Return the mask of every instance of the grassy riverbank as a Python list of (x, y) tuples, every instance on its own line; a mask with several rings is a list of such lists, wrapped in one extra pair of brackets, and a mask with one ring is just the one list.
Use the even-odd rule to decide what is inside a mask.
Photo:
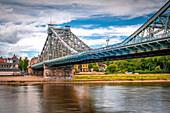
[(137, 80), (165, 80), (170, 79), (170, 74), (138, 74), (140, 75), (132, 74), (108, 74), (106, 75), (74, 75), (74, 79), (77, 80), (132, 80), (130, 81)]
[(38, 76), (22, 76), (4, 77), (0, 77), (0, 84), (37, 84), (60, 83), (109, 83), (126, 82), (170, 82), (170, 74), (142, 74), (138, 75), (130, 74), (108, 74), (106, 75), (74, 75), (74, 79), (70, 80), (59, 79), (47, 78), (42, 77)]

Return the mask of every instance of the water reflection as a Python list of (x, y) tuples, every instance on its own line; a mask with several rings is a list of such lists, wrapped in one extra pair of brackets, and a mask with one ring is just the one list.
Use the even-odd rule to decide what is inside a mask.
[(90, 98), (87, 92), (85, 92), (86, 86), (82, 87), (83, 86), (77, 87), (79, 86), (75, 86), (72, 84), (62, 84), (58, 85), (52, 84), (54, 85), (45, 84), (47, 85), (43, 85), (43, 108), (43, 112), (67, 112), (65, 113), (72, 112), (81, 112), (79, 111), (86, 112), (96, 112), (91, 104), (92, 103)]
[(141, 112), (145, 113), (146, 112), (152, 113), (155, 112), (159, 113), (166, 112), (170, 112), (170, 107), (169, 109), (170, 101), (170, 83), (125, 83), (119, 84), (114, 84), (52, 84), (36, 85), (20, 86), (16, 86), (0, 85), (0, 113), (31, 113), (29, 112), (36, 113), (55, 113), (59, 112), (68, 113), (77, 113), (81, 112), (85, 113), (116, 112), (136, 113)]
[(0, 88), (0, 113), (24, 113), (37, 112), (42, 110), (39, 107), (39, 102), (38, 104), (39, 96), (39, 95), (41, 88), (38, 87), (40, 86), (6, 86), (1, 85)]

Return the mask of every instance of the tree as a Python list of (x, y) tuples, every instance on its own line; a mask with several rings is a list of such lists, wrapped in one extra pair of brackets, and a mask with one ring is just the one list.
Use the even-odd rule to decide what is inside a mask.
[(107, 67), (106, 72), (107, 70), (111, 73), (117, 72), (118, 68), (119, 67), (115, 64), (111, 64)]
[(19, 68), (21, 72), (22, 70), (24, 66), (23, 67), (24, 63), (22, 59), (22, 57), (20, 57), (19, 60)]
[(27, 56), (24, 60), (24, 63), (23, 68), (25, 72), (27, 70), (28, 62)]
[(99, 72), (99, 66), (95, 65), (93, 65), (93, 69), (98, 72)]
[(88, 66), (88, 68), (92, 69), (93, 67), (93, 63), (89, 63)]

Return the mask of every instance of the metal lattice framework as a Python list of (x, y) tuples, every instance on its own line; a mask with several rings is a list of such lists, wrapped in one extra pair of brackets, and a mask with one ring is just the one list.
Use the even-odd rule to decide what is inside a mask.
[(126, 45), (138, 43), (150, 40), (154, 40), (155, 39), (169, 36), (170, 32), (170, 1), (168, 1), (157, 13), (153, 16), (144, 24), (136, 31), (130, 36), (125, 40), (122, 43), (122, 45)]
[(56, 28), (51, 24), (49, 24), (48, 31), (48, 35), (42, 51), (40, 56), (38, 62), (40, 62), (56, 58), (62, 57), (68, 55), (69, 55), (80, 52), (91, 49), (88, 45), (87, 45), (75, 35), (71, 32), (70, 27), (71, 26), (67, 26), (64, 28)]

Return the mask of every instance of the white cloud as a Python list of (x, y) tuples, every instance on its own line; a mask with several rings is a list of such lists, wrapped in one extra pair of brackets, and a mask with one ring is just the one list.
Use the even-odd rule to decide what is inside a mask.
[(17, 43), (16, 46), (18, 46), (22, 49), (19, 50), (24, 51), (41, 51), (44, 45), (47, 35), (46, 33), (35, 33), (31, 36), (26, 37), (28, 38), (24, 38)]
[[(102, 38), (104, 39), (82, 39), (86, 44), (90, 46), (99, 45), (106, 45), (106, 38)], [(110, 45), (121, 42), (122, 41), (121, 38), (117, 37), (118, 38), (114, 38), (110, 39), (109, 44)]]
[[(74, 14), (73, 17), (82, 16), (88, 16), (98, 14), (109, 14), (113, 16), (128, 16), (128, 18), (132, 18), (141, 16), (146, 15), (152, 13), (156, 11), (168, 1), (168, 0), (124, 0), (104, 0), (106, 1), (100, 0), (31, 0), (27, 1), (19, 0), (15, 0), (14, 4), (15, 3), (19, 3), (24, 6), (21, 6), (23, 7), (17, 5), (18, 8), (21, 9), (24, 7), (23, 11), (31, 11), (32, 13), (39, 14), (43, 9), (43, 12), (48, 14), (49, 13), (51, 9), (58, 9), (55, 11), (59, 10), (59, 12), (53, 12), (53, 15), (51, 16), (57, 15), (56, 17), (61, 15), (57, 13), (63, 12), (63, 14), (67, 14), (65, 13), (69, 12), (69, 14)], [(8, 3), (5, 7), (11, 7)], [(39, 8), (32, 8), (32, 9), (29, 7), (35, 7), (35, 6)], [(8, 0), (8, 2), (12, 1), (13, 3), (13, 0)], [(3, 5), (6, 3), (3, 2), (1, 3), (4, 3)], [(47, 10), (49, 11), (44, 11)]]
[(6, 9), (5, 12), (8, 13), (12, 13), (13, 12), (13, 8), (8, 8), (10, 9)]
[(123, 36), (128, 36), (132, 34), (136, 29), (137, 31), (137, 27), (138, 28), (142, 25), (133, 25), (129, 26), (123, 26), (119, 27), (119, 26), (114, 27), (116, 26), (111, 26), (104, 28), (102, 27), (94, 29), (90, 29), (76, 28), (71, 28), (71, 31), (78, 36), (97, 36), (95, 35), (100, 36), (107, 36), (105, 37), (109, 36), (107, 37), (118, 36), (116, 37)]
[(93, 24), (88, 24), (90, 25), (82, 25), (82, 27), (88, 28), (94, 26)]

